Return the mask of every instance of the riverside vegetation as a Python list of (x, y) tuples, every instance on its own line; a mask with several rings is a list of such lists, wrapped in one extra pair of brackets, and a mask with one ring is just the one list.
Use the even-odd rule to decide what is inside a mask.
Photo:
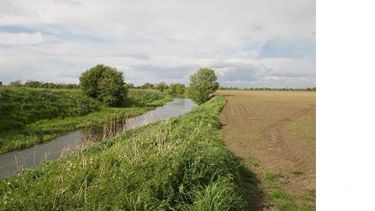
[(190, 210), (244, 210), (246, 205), (240, 190), (240, 177), (245, 168), (241, 165), (225, 147), (220, 137), (219, 131), (220, 125), (218, 116), (225, 103), (225, 99), (221, 97), (215, 97), (191, 112), (182, 116), (156, 123), (121, 134), (109, 140), (95, 144), (81, 151), (55, 161), (46, 162), (35, 168), (26, 170), (21, 174), (0, 181), (0, 210), (63, 210), (70, 209), (93, 210)]
[(109, 107), (97, 100), (84, 95), (82, 91), (78, 89), (53, 89), (31, 88), (20, 88), (0, 87), (0, 114), (2, 118), (0, 120), (0, 153), (26, 148), (36, 144), (48, 141), (63, 133), (77, 129), (100, 125), (112, 119), (122, 119), (139, 115), (153, 108), (164, 104), (172, 98), (168, 95), (152, 90), (129, 90), (126, 105), (118, 108)]

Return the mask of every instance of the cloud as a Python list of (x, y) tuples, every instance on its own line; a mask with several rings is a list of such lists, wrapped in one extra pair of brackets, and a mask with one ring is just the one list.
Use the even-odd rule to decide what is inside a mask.
[[(0, 0), (0, 80), (8, 82), (21, 76), (40, 78), (45, 80), (67, 82), (77, 81), (81, 72), (98, 63), (102, 63), (120, 68), (134, 84), (163, 81), (188, 83), (190, 74), (200, 67), (212, 67), (217, 71), (223, 83), (230, 85), (245, 85), (250, 84), (270, 86), (315, 86), (315, 0), (287, 0), (283, 1), (261, 0), (239, 0), (232, 2), (222, 0), (192, 1), (172, 0), (155, 1), (105, 0), (35, 0), (31, 1), (15, 0), (10, 1)], [(27, 74), (31, 70), (36, 76)]]
[(42, 42), (43, 40), (41, 33), (10, 33), (4, 32), (6, 33), (0, 33), (0, 46), (12, 46), (17, 45), (15, 46), (30, 45), (37, 44)]

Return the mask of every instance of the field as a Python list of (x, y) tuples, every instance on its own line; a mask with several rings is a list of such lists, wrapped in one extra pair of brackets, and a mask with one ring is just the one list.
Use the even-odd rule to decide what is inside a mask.
[(126, 107), (116, 108), (107, 107), (100, 102), (85, 96), (79, 89), (46, 89), (24, 88), (0, 88), (0, 113), (2, 117), (0, 120), (0, 153), (30, 147), (38, 143), (49, 141), (59, 135), (69, 131), (103, 124), (114, 119), (121, 119), (136, 116), (142, 114), (151, 109), (164, 104), (172, 98), (154, 90), (129, 90), (127, 103)]
[(281, 210), (315, 210), (315, 159), (316, 105), (315, 92), (291, 91), (237, 91), (221, 90), (216, 93), (226, 97), (227, 103), (220, 115), (221, 123), (223, 124), (222, 133), (226, 146), (247, 166), (248, 170), (255, 173), (255, 179), (243, 183), (248, 201), (257, 202), (251, 204), (253, 209), (272, 209), (277, 208)]
[(59, 160), (47, 162), (34, 169), (25, 170), (22, 174), (0, 181), (0, 210), (68, 210), (72, 209), (85, 210), (228, 210), (246, 210), (246, 204), (240, 189), (240, 177), (246, 173), (246, 169), (239, 162), (225, 147), (220, 136), (219, 113), (225, 103), (225, 99), (221, 97), (216, 97), (189, 113), (179, 117), (146, 126), (120, 135), (113, 139), (98, 143), (78, 153), (63, 158)]
[[(115, 137), (96, 143), (85, 149), (54, 161), (45, 162), (34, 168), (26, 170), (19, 174), (0, 181), (0, 210), (64, 210), (71, 209), (92, 210), (96, 209), (149, 210), (315, 210), (315, 92), (295, 91), (261, 91), (219, 90), (217, 96), (185, 115), (156, 123), (127, 132), (121, 133)], [(165, 104), (171, 97), (154, 90), (130, 90), (126, 106), (121, 108), (109, 108), (97, 101), (84, 97), (79, 90), (9, 89), (2, 96), (2, 111), (10, 122), (2, 120), (3, 130), (0, 134), (0, 153), (27, 147), (37, 143), (50, 140), (62, 133), (80, 128), (101, 124), (114, 119), (139, 115), (157, 106)], [(50, 96), (44, 105), (39, 101), (44, 95)], [(38, 109), (41, 105), (46, 112), (42, 114)], [(16, 129), (4, 130), (12, 124)], [(14, 108), (9, 110), (3, 108)]]

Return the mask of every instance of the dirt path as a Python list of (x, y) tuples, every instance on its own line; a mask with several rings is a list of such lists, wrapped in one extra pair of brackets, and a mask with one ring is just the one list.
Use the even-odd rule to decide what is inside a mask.
[[(249, 169), (254, 172), (261, 182), (261, 186), (265, 189), (269, 189), (267, 182), (267, 175), (277, 175), (280, 179), (277, 180), (277, 186), (282, 190), (293, 196), (297, 202), (299, 200), (310, 201), (309, 203), (315, 204), (315, 116), (315, 92), (291, 92), (257, 91), (219, 91), (218, 94), (224, 95), (227, 99), (227, 103), (222, 112), (220, 117), (223, 125), (222, 132), (226, 145), (235, 155), (242, 159)], [(253, 207), (253, 209), (272, 209), (268, 202), (264, 202), (261, 207)], [(250, 185), (248, 188), (253, 189)]]

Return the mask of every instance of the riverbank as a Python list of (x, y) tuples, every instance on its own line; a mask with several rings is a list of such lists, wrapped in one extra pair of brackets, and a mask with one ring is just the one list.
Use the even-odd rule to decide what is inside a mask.
[(240, 189), (239, 178), (244, 169), (240, 164), (224, 146), (220, 137), (219, 130), (220, 126), (218, 115), (225, 102), (224, 97), (217, 97), (200, 106), (192, 112), (179, 117), (149, 125), (123, 134), (113, 139), (100, 143), (80, 152), (59, 160), (45, 163), (34, 169), (27, 170), (21, 174), (4, 180), (0, 180), (0, 204), (3, 209), (14, 209), (18, 210), (27, 209), (86, 209), (159, 210), (244, 210), (245, 204)]
[[(87, 98), (78, 90), (54, 90), (38, 89), (34, 90), (30, 89), (12, 89), (10, 97), (4, 97), (4, 91), (1, 97), (3, 101), (10, 99), (14, 101), (2, 105), (3, 110), (8, 112), (7, 114), (13, 122), (21, 122), (25, 125), (19, 128), (16, 127), (0, 132), (0, 153), (3, 153), (30, 147), (36, 144), (49, 141), (64, 133), (82, 128), (99, 126), (111, 121), (137, 116), (164, 104), (172, 100), (172, 97), (158, 92), (145, 90), (129, 90), (128, 102), (125, 108), (113, 108), (107, 107), (94, 100)], [(43, 102), (39, 96), (50, 96), (50, 103), (42, 108), (48, 113), (41, 117), (38, 114), (38, 108)], [(22, 122), (22, 118), (13, 113), (29, 113), (30, 114), (26, 121)], [(14, 112), (10, 114), (8, 107), (14, 108)], [(78, 112), (69, 111), (75, 106), (82, 109), (73, 108)], [(52, 118), (57, 109), (60, 114)], [(63, 102), (65, 99), (73, 102)], [(18, 111), (20, 108), (24, 108), (22, 111)], [(25, 104), (29, 107), (19, 104)], [(62, 107), (59, 103), (63, 103)]]

